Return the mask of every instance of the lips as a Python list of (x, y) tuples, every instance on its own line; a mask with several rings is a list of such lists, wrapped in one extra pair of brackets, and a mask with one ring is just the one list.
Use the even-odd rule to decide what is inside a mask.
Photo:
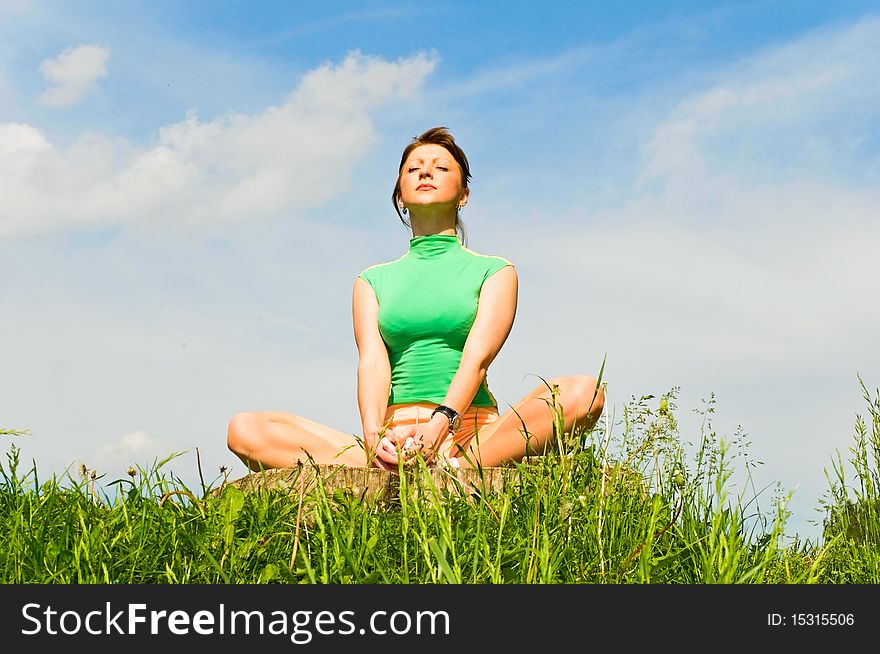
[(436, 187), (433, 186), (428, 184), (422, 184), (418, 186), (416, 190), (436, 190)]

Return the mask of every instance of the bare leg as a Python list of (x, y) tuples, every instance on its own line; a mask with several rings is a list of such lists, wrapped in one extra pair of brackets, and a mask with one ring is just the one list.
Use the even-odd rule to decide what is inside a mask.
[(299, 416), (278, 412), (248, 412), (235, 415), (229, 423), (227, 445), (251, 470), (258, 471), (264, 469), (290, 467), (301, 461), (308, 462), (310, 457), (318, 464), (339, 464), (361, 467), (367, 466), (365, 451), (353, 435), (344, 433)]
[[(467, 458), (475, 464), (479, 461), (483, 467), (497, 466), (507, 462), (519, 461), (528, 454), (543, 454), (552, 441), (554, 416), (552, 410), (550, 389), (542, 383), (511, 409), (502, 414), (496, 421), (480, 430), (469, 446), (467, 454), (457, 458), (462, 467), (472, 467)], [(547, 380), (551, 386), (555, 384), (560, 387), (555, 402), (562, 407), (564, 418), (564, 430), (567, 434), (575, 425), (592, 427), (601, 415), (604, 405), (604, 394), (601, 389), (596, 390), (597, 379), (583, 374)], [(523, 430), (523, 422), (528, 433), (528, 445)]]

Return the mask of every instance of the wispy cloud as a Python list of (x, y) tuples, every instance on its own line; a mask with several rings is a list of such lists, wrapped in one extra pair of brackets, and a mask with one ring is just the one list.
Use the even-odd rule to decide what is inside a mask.
[(594, 49), (588, 46), (583, 46), (570, 49), (555, 55), (519, 61), (510, 61), (500, 62), (487, 68), (483, 68), (471, 76), (451, 84), (438, 92), (445, 97), (454, 98), (461, 96), (477, 96), (502, 91), (513, 91), (545, 78), (561, 74), (571, 74), (589, 63)]
[[(745, 186), (760, 187), (820, 173), (825, 180), (842, 172), (841, 161), (854, 160), (852, 149), (864, 138), (880, 105), (880, 89), (874, 82), (880, 75), (880, 18), (866, 19), (845, 30), (820, 31), (744, 62), (723, 74), (713, 86), (684, 98), (658, 126), (644, 146), (644, 163), (639, 179), (641, 187), (656, 184), (668, 190), (668, 194), (691, 198), (722, 197), (734, 200)], [(739, 216), (740, 203), (734, 202)]]
[(77, 104), (99, 79), (107, 75), (107, 62), (110, 56), (110, 49), (95, 45), (83, 45), (66, 49), (55, 58), (43, 60), (39, 69), (51, 86), (38, 98), (41, 104), (51, 107), (65, 107)]
[(265, 45), (283, 42), (287, 40), (301, 35), (327, 31), (342, 26), (361, 23), (373, 23), (398, 19), (410, 16), (416, 13), (426, 11), (425, 7), (386, 7), (382, 8), (373, 8), (343, 13), (332, 17), (303, 24), (294, 28), (271, 34), (252, 43), (252, 45)]

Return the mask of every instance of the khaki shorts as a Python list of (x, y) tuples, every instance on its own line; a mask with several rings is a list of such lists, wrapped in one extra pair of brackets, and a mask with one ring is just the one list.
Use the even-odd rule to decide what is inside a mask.
[[(453, 449), (453, 445), (457, 444), (462, 449), (467, 448), (471, 441), (478, 432), (498, 419), (499, 415), (497, 407), (471, 406), (461, 415), (462, 423), (459, 432), (455, 434), (454, 438), (446, 439), (441, 445), (438, 451), (438, 458), (444, 459), (457, 456), (458, 448)], [(386, 424), (391, 419), (390, 427), (395, 428), (400, 426), (415, 425), (429, 422), (431, 418), (431, 413), (439, 404), (426, 402), (389, 405), (387, 409), (385, 419)]]

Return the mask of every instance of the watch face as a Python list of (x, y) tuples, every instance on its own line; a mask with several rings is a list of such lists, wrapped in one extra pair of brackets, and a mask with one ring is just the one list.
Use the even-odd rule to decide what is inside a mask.
[(453, 432), (457, 432), (460, 428), (461, 424), (461, 419), (459, 415), (458, 416), (457, 414), (451, 423), (451, 429)]

